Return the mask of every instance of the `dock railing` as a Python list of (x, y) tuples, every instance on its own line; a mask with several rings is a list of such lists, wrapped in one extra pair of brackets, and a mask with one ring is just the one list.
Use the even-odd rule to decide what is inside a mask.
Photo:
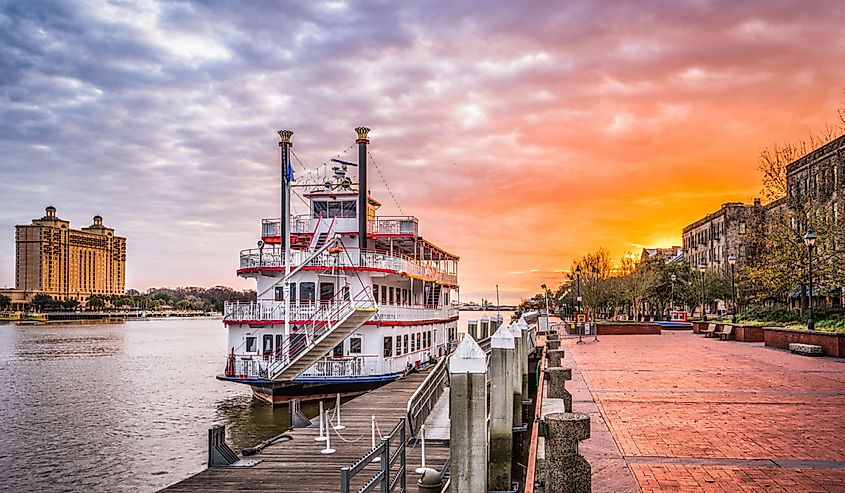
[(448, 385), (448, 367), (447, 362), (449, 355), (442, 357), (420, 385), (408, 401), (407, 408), (407, 420), (411, 436), (416, 437), (418, 432), (445, 389)]
[[(382, 493), (389, 493), (395, 491), (406, 492), (406, 468), (407, 464), (406, 457), (406, 420), (402, 417), (388, 436), (382, 438), (380, 444), (369, 453), (361, 458), (352, 465), (341, 469), (340, 486), (340, 493), (351, 493), (351, 480), (378, 457), (379, 459), (379, 472), (371, 478), (361, 487), (355, 491), (359, 493), (365, 493), (375, 491)], [(396, 442), (396, 451), (391, 454), (391, 442)], [(397, 460), (399, 464), (398, 470), (394, 470)]]

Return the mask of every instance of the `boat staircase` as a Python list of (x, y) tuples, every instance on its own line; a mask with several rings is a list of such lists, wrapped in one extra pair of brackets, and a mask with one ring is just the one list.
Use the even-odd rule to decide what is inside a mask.
[(320, 360), (336, 346), (375, 315), (378, 310), (369, 291), (366, 287), (359, 295), (352, 299), (343, 299), (348, 290), (342, 289), (336, 293), (335, 299), (325, 302), (310, 320), (299, 328), (300, 337), (289, 336), (283, 345), (275, 351), (267, 366), (267, 378), (276, 381), (289, 381), (300, 375)]
[(325, 245), (327, 240), (331, 234), (335, 222), (336, 216), (332, 218), (332, 219), (327, 230), (322, 232), (318, 233), (317, 232), (322, 221), (322, 214), (318, 218), (317, 226), (315, 228), (309, 248), (311, 250), (319, 250)]
[(434, 284), (428, 292), (428, 297), (425, 303), (430, 306), (439, 306), (440, 294), (442, 289), (442, 285), (438, 284)]

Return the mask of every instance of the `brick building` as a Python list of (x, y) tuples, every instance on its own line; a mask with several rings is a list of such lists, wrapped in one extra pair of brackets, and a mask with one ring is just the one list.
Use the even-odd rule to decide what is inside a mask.
[(32, 220), (32, 224), (16, 226), (16, 254), (15, 289), (2, 292), (11, 296), (14, 307), (21, 308), (37, 294), (45, 294), (59, 300), (77, 300), (84, 303), (93, 294), (104, 296), (125, 293), (126, 238), (115, 236), (114, 229), (104, 226), (102, 217), (94, 216), (92, 225), (78, 230), (70, 228), (70, 222), (59, 218), (54, 207), (48, 206), (44, 217)]

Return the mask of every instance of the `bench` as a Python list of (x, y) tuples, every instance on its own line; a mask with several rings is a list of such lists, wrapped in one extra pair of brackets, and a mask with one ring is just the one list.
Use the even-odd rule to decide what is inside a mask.
[(722, 331), (718, 333), (719, 335), (720, 340), (730, 340), (730, 339), (733, 334), (733, 325), (727, 324), (725, 326), (724, 324)]
[(808, 344), (796, 343), (789, 343), (789, 350), (794, 353), (812, 356), (823, 355), (823, 349), (821, 346)]
[(714, 337), (716, 333), (716, 324), (708, 324), (708, 328), (704, 333), (706, 338), (707, 337)]

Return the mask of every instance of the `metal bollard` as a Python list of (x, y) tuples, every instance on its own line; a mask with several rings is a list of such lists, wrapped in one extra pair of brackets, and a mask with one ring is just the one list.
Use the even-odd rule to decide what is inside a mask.
[(433, 469), (429, 468), (424, 468), (421, 474), (422, 474), (421, 478), (417, 481), (417, 489), (418, 493), (440, 493), (442, 489), (443, 481), (440, 473)]

